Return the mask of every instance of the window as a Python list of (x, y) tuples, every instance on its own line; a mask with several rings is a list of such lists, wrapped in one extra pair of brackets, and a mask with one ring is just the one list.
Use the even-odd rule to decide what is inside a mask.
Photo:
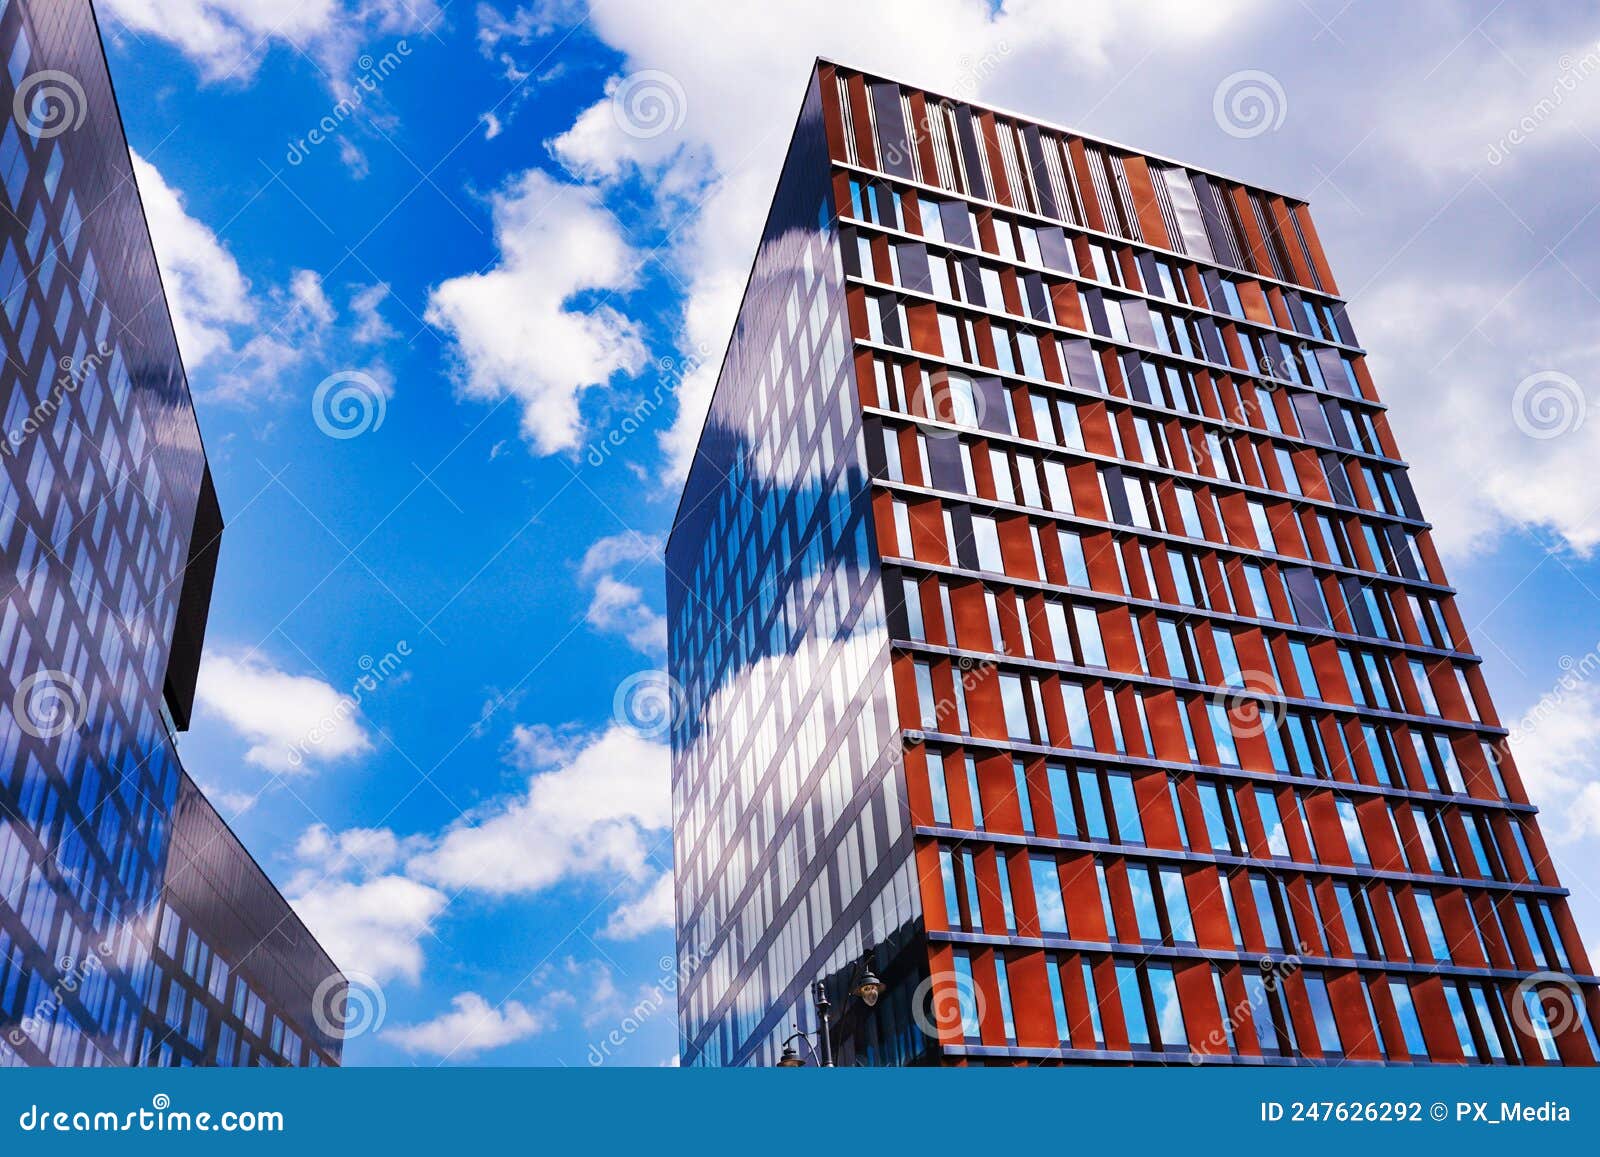
[(937, 824), (949, 825), (951, 820), (943, 758), (938, 752), (929, 751), (927, 755), (928, 779), (934, 819)]
[(1125, 843), (1143, 843), (1143, 835), (1137, 800), (1130, 774), (1125, 772), (1108, 772), (1106, 776), (1119, 840)]
[(1325, 1056), (1340, 1056), (1344, 1051), (1326, 984), (1321, 974), (1307, 970), (1302, 972), (1302, 978), (1319, 1040), (1320, 1049)]
[(1180, 1049), (1187, 1046), (1187, 1036), (1183, 1018), (1182, 1006), (1177, 992), (1173, 970), (1168, 966), (1149, 965), (1146, 970), (1157, 1031), (1159, 1035), (1159, 1046), (1166, 1050)]
[(1071, 1037), (1060, 973), (1060, 966), (1057, 961), (1047, 958), (1046, 969), (1058, 1041), (1063, 1045), (1071, 1045)]
[(1159, 872), (1171, 938), (1176, 944), (1195, 944), (1195, 936), (1185, 888), (1181, 871), (1174, 867), (1162, 867)]
[(1021, 677), (1012, 675), (1001, 675), (999, 680), (1007, 732), (1010, 738), (1031, 741), (1033, 737), (1026, 707)]
[(1093, 840), (1108, 841), (1110, 837), (1105, 811), (1101, 796), (1099, 777), (1094, 770), (1080, 768), (1078, 772), (1078, 781), (1085, 821), (1084, 830), (1087, 838)]
[(1013, 769), (1014, 783), (1024, 832), (1031, 835), (1035, 830), (1032, 806), (1025, 766), (1020, 759), (1013, 759)]
[(1412, 1057), (1425, 1059), (1429, 1056), (1409, 987), (1406, 982), (1398, 979), (1390, 979), (1388, 983), (1391, 996), (1401, 1027), (1406, 1050)]
[(1064, 707), (1067, 715), (1070, 744), (1075, 747), (1094, 748), (1094, 742), (1084, 688), (1079, 684), (1063, 681), (1061, 685)]
[(995, 967), (997, 988), (999, 994), (1003, 1028), (1008, 1041), (1015, 1042), (1016, 1032), (1006, 963), (1004, 955), (996, 951), (993, 958)]
[(1160, 943), (1164, 940), (1154, 894), (1152, 890), (1148, 868), (1143, 865), (1128, 865), (1127, 876), (1140, 940), (1149, 943)]
[(953, 955), (958, 1002), (962, 1033), (965, 1038), (972, 1039), (978, 1037), (980, 1029), (978, 999), (969, 956), (965, 950), (957, 950)]
[(1290, 850), (1276, 797), (1270, 788), (1256, 788), (1255, 793), (1258, 809), (1266, 836), (1269, 854), (1276, 857), (1290, 858)]
[(1451, 958), (1449, 945), (1438, 916), (1433, 896), (1424, 890), (1418, 888), (1413, 890), (1413, 897), (1416, 903), (1434, 961), (1440, 963), (1451, 963)]
[(994, 519), (982, 516), (973, 516), (971, 520), (973, 531), (973, 538), (977, 554), (979, 569), (995, 573), (1005, 573), (997, 525)]
[(1145, 1050), (1159, 1046), (1158, 1041), (1152, 1040), (1146, 1015), (1137, 968), (1131, 964), (1118, 963), (1115, 968), (1118, 991), (1128, 1037), (1132, 1047), (1137, 1050)]
[(1034, 856), (1029, 859), (1036, 906), (1038, 911), (1041, 931), (1047, 933), (1069, 934), (1056, 863), (1051, 857)]
[(1350, 799), (1340, 797), (1335, 799), (1336, 808), (1353, 863), (1358, 866), (1370, 866), (1371, 862), (1354, 804)]

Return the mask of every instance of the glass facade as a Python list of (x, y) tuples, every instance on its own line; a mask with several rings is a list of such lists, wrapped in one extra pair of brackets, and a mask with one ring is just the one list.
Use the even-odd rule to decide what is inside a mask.
[(338, 1063), (340, 1041), (316, 1025), (313, 996), (338, 1009), (344, 981), (183, 772), (172, 736), (188, 722), (222, 524), (138, 195), (94, 16), (87, 0), (36, 3), (0, 1), (0, 187), (0, 331), (4, 344), (0, 486), (0, 911), (0, 1065), (278, 1064)]
[[(1595, 1063), (1596, 984), (1366, 364), (1305, 204), (1201, 170), (819, 62), (669, 552), (673, 673), (687, 692), (674, 738), (680, 950), (695, 971), (682, 1006), (685, 1063), (767, 1063), (792, 1022), (808, 1025), (803, 984), (835, 975), (865, 941), (886, 946), (898, 976), (873, 1014), (839, 1024), (842, 1050), (865, 1062)], [(838, 623), (789, 613), (788, 583), (834, 557), (776, 514), (744, 461), (797, 429), (793, 417), (845, 407), (846, 456), (862, 457), (872, 542), (851, 560), (869, 586), (871, 662), (800, 687), (766, 682), (761, 666), (835, 643)], [(863, 883), (817, 854), (830, 895), (803, 915), (778, 908), (787, 848), (804, 848), (837, 797), (830, 779), (881, 781), (885, 828)], [(808, 291), (778, 256), (801, 235), (826, 287), (849, 351), (838, 379), (814, 376), (789, 322), (809, 315), (771, 302)], [(893, 716), (885, 746), (846, 750), (758, 726), (764, 716), (820, 724), (881, 703)], [(785, 646), (765, 649), (744, 616), (778, 607)], [(782, 218), (824, 179), (830, 198), (807, 225)], [(821, 771), (768, 779), (769, 764)]]

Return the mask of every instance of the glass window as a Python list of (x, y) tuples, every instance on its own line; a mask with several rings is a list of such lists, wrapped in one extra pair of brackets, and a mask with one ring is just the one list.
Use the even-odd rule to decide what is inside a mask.
[(1063, 681), (1061, 685), (1063, 701), (1068, 721), (1069, 741), (1072, 746), (1090, 748), (1095, 747), (1084, 688), (1079, 684)]
[(1011, 738), (1029, 741), (1033, 739), (1027, 713), (1021, 677), (1002, 674), (999, 680), (1005, 719), (1008, 734)]
[(1064, 1045), (1071, 1045), (1069, 1025), (1060, 974), (1060, 966), (1055, 960), (1047, 958), (1046, 969), (1058, 1041)]
[(1290, 850), (1276, 796), (1270, 788), (1255, 788), (1255, 795), (1266, 837), (1269, 853), (1274, 856), (1285, 858), (1290, 857)]
[(1079, 788), (1083, 806), (1088, 838), (1092, 840), (1109, 840), (1110, 836), (1101, 795), (1099, 777), (1093, 770), (1080, 768), (1078, 772)]
[(1344, 1051), (1325, 981), (1320, 974), (1304, 970), (1302, 977), (1320, 1044), (1321, 1051), (1326, 1055), (1339, 1055)]
[(1132, 1048), (1141, 1050), (1149, 1049), (1152, 1044), (1135, 965), (1118, 963), (1115, 968), (1118, 991), (1128, 1037)]
[(1410, 989), (1406, 982), (1398, 979), (1389, 979), (1389, 989), (1401, 1027), (1407, 1052), (1413, 1057), (1428, 1058), (1428, 1054), (1419, 1019), (1415, 1010)]
[(1107, 779), (1120, 841), (1127, 843), (1143, 843), (1143, 835), (1137, 800), (1130, 774), (1125, 772), (1108, 772)]
[(1126, 873), (1131, 895), (1140, 940), (1160, 943), (1163, 939), (1154, 895), (1152, 891), (1147, 867), (1130, 865)]
[(980, 1025), (977, 992), (968, 955), (964, 950), (957, 950), (953, 955), (962, 1032), (963, 1036), (969, 1039), (979, 1037)]
[(1195, 943), (1195, 937), (1182, 872), (1176, 867), (1163, 867), (1159, 871), (1172, 939), (1178, 943)]
[(982, 516), (972, 516), (973, 536), (980, 570), (996, 573), (1005, 573), (997, 525), (994, 519)]
[(1369, 866), (1371, 862), (1354, 804), (1351, 800), (1344, 798), (1335, 798), (1335, 804), (1343, 833), (1347, 842), (1353, 863), (1359, 866)]
[(1187, 1046), (1187, 1035), (1183, 1018), (1182, 1005), (1177, 992), (1173, 970), (1168, 966), (1150, 965), (1146, 973), (1149, 981), (1157, 1028), (1162, 1048), (1168, 1050), (1181, 1048)]
[(1428, 941), (1431, 953), (1435, 961), (1441, 963), (1451, 963), (1449, 944), (1440, 922), (1432, 895), (1419, 888), (1412, 891)]
[(1068, 934), (1068, 929), (1062, 896), (1059, 876), (1054, 859), (1040, 856), (1029, 857), (1036, 905), (1039, 916), (1041, 931), (1047, 933)]
[(928, 779), (934, 819), (936, 823), (946, 825), (951, 823), (943, 758), (938, 752), (929, 751), (927, 758)]

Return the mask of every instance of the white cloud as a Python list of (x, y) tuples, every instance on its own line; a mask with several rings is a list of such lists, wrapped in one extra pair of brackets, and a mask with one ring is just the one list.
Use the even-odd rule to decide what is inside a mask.
[(377, 979), (401, 978), (417, 983), (424, 961), (422, 943), (449, 900), (440, 890), (400, 875), (390, 874), (359, 881), (331, 877), (320, 880), (307, 875), (287, 889), (292, 906), (334, 961), (343, 969), (366, 973)]
[(181, 195), (168, 184), (156, 168), (137, 153), (132, 153), (133, 167), (149, 226), (184, 364), (192, 371), (217, 353), (231, 349), (229, 325), (250, 323), (256, 315), (248, 284), (231, 253), (223, 246), (211, 229), (187, 213)]
[(304, 269), (294, 271), (290, 281), (289, 294), (294, 308), (302, 312), (309, 321), (318, 326), (326, 326), (332, 324), (336, 316), (336, 312), (324, 289), (321, 276), (314, 271)]
[[(551, 151), (569, 170), (589, 180), (607, 181), (642, 170), (674, 230), (672, 259), (687, 285), (679, 348), (722, 350), (726, 345), (807, 76), (818, 53), (909, 79), (938, 90), (976, 96), (1027, 92), (1029, 105), (1048, 113), (1052, 104), (1081, 98), (1086, 76), (1125, 78), (1112, 64), (1134, 68), (1155, 51), (1177, 45), (1199, 48), (1254, 4), (1249, 0), (1201, 5), (1173, 0), (1141, 5), (1095, 0), (1065, 6), (1045, 0), (1017, 0), (998, 7), (981, 0), (895, 0), (867, 6), (848, 0), (796, 0), (735, 7), (709, 0), (663, 5), (644, 0), (592, 0), (588, 25), (627, 59), (602, 96), (551, 142)], [(685, 474), (703, 422), (718, 367), (712, 362), (687, 375), (677, 388), (678, 414), (660, 439), (671, 477)], [(666, 112), (675, 130), (631, 132), (618, 112), (637, 91), (623, 81), (649, 69), (671, 79), (651, 86), (650, 116)], [(1114, 63), (1112, 45), (1138, 43), (1145, 58), (1128, 51)]]
[[(644, 590), (639, 585), (626, 581), (640, 563), (661, 559), (663, 547), (661, 537), (628, 531), (596, 540), (586, 552), (579, 568), (580, 579), (592, 585), (591, 601), (586, 613), (586, 621), (598, 630), (622, 635), (637, 651), (658, 657), (666, 652), (667, 628), (665, 617), (646, 603)], [(626, 573), (620, 576), (612, 572), (626, 565)]]
[(390, 829), (355, 828), (334, 832), (323, 823), (318, 823), (305, 830), (295, 845), (295, 856), (319, 873), (330, 875), (359, 870), (366, 874), (384, 873), (398, 864), (406, 851), (406, 844)]
[(381, 314), (381, 307), (391, 294), (390, 285), (382, 282), (354, 289), (350, 301), (350, 308), (356, 319), (356, 324), (350, 338), (358, 344), (371, 344), (381, 342), (396, 336), (396, 332)]
[(646, 604), (643, 590), (638, 586), (620, 581), (610, 575), (604, 575), (597, 582), (585, 617), (587, 622), (599, 630), (620, 634), (638, 651), (651, 655), (663, 655), (667, 647), (667, 626), (665, 618)]
[(537, 1012), (516, 1001), (508, 1001), (493, 1007), (478, 993), (464, 991), (452, 998), (450, 1011), (424, 1023), (410, 1026), (396, 1026), (383, 1034), (383, 1038), (410, 1052), (465, 1060), (536, 1034), (547, 1027), (548, 1021)]
[(649, 875), (649, 854), (670, 821), (670, 772), (666, 746), (616, 725), (589, 741), (564, 767), (532, 775), (524, 791), (446, 829), (431, 848), (409, 861), (408, 873), (441, 886), (501, 895), (536, 893), (568, 879), (600, 876), (607, 879), (640, 880)]
[(637, 938), (650, 932), (673, 928), (675, 916), (674, 878), (671, 872), (661, 874), (650, 887), (636, 899), (619, 906), (610, 917), (603, 933), (607, 938), (623, 940)]
[[(1352, 304), (1380, 391), (1393, 400), (1390, 416), (1402, 451), (1414, 467), (1413, 478), (1424, 513), (1435, 523), (1434, 538), (1442, 550), (1459, 557), (1515, 526), (1544, 526), (1577, 551), (1588, 552), (1600, 543), (1600, 494), (1585, 483), (1600, 452), (1600, 346), (1585, 321), (1587, 311), (1560, 267), (1548, 267), (1504, 288), (1492, 281), (1394, 278)], [(1545, 387), (1535, 382), (1519, 397), (1519, 384), (1545, 372), (1564, 376)], [(1535, 398), (1547, 388), (1550, 411), (1541, 412)], [(1559, 346), (1549, 343), (1551, 330), (1562, 338)]]
[[(192, 388), (210, 400), (248, 404), (285, 395), (293, 375), (337, 344), (340, 317), (320, 274), (310, 269), (293, 269), (287, 284), (255, 293), (229, 250), (210, 227), (188, 213), (182, 196), (149, 161), (133, 153), (134, 172), (143, 201), (177, 339)], [(351, 286), (349, 342), (370, 346), (395, 335), (380, 313), (389, 286), (382, 284)], [(381, 363), (359, 367), (382, 383), (389, 375)]]
[(396, 35), (423, 28), (439, 14), (434, 0), (364, 0), (348, 5), (339, 0), (299, 0), (286, 4), (276, 0), (103, 0), (98, 7), (114, 24), (141, 37), (157, 37), (175, 46), (197, 66), (206, 80), (245, 79), (253, 73), (268, 49), (278, 44), (293, 46), (314, 55), (324, 70), (338, 75), (347, 69), (362, 39), (372, 35)]
[(373, 745), (348, 698), (318, 678), (280, 671), (261, 659), (232, 657), (211, 651), (203, 659), (196, 692), (203, 709), (214, 712), (249, 744), (245, 760), (274, 774), (305, 773), (313, 766), (368, 752)]
[(1594, 675), (1595, 655), (1585, 657), (1590, 669), (1575, 668), (1511, 727), (1510, 748), (1530, 797), (1541, 805), (1540, 828), (1553, 844), (1565, 844), (1600, 835), (1600, 725), (1600, 685), (1584, 681)]
[[(490, 402), (510, 395), (523, 405), (522, 432), (538, 453), (547, 454), (575, 448), (581, 426), (580, 401), (585, 392), (606, 385), (616, 373), (636, 374), (648, 360), (641, 328), (607, 300), (610, 293), (625, 291), (634, 284), (639, 260), (595, 190), (557, 180), (538, 169), (529, 169), (491, 199), (498, 263), (486, 272), (467, 274), (444, 281), (431, 292), (425, 320), (450, 333), (461, 361), (461, 388), (466, 396)], [(575, 297), (600, 292), (602, 301), (577, 304)]]
[(532, 770), (525, 787), (436, 832), (402, 836), (387, 828), (334, 830), (317, 823), (303, 832), (294, 850), (300, 865), (285, 890), (297, 910), (341, 967), (416, 981), (424, 965), (424, 942), (450, 900), (464, 892), (493, 897), (531, 896), (568, 883), (597, 881), (613, 886), (623, 898), (603, 930), (611, 938), (632, 938), (671, 924), (672, 882), (651, 861), (670, 824), (670, 773), (667, 748), (617, 725), (599, 734), (581, 734), (568, 727), (532, 725), (516, 728), (506, 758), (511, 766)]

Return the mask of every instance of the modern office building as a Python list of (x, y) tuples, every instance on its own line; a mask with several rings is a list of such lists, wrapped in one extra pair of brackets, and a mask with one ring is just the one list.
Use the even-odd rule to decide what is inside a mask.
[(0, 371), (0, 909), (0, 1065), (337, 1064), (344, 980), (185, 773), (173, 737), (189, 723), (222, 522), (156, 265), (95, 20), (88, 0), (0, 2), (0, 336), (5, 356)]
[[(811, 983), (826, 983), (838, 1063), (1594, 1063), (1596, 982), (1317, 233), (1303, 201), (1049, 125), (819, 61), (812, 77), (667, 551), (671, 671), (682, 695), (672, 737), (682, 1062), (771, 1065), (796, 1030), (815, 1032)], [(866, 948), (888, 989), (871, 1008), (848, 993)]]

